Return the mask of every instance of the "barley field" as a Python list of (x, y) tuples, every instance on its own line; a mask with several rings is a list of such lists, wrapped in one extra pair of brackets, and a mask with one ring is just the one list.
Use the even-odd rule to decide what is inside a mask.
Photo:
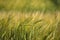
[(0, 40), (60, 40), (60, 0), (0, 0)]
[[(37, 11), (38, 12), (21, 12), (13, 11), (5, 12), (7, 11), (2, 12), (1, 10), (0, 15), (0, 40), (60, 40), (60, 31), (59, 33), (60, 29), (60, 12), (47, 12), (45, 13)], [(56, 14), (55, 15), (55, 13), (56, 13)]]

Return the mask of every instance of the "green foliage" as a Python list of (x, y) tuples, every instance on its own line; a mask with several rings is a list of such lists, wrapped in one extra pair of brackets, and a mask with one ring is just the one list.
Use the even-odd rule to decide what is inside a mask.
[[(54, 14), (49, 14), (51, 13), (46, 14), (38, 13), (39, 12), (35, 13), (33, 11), (32, 15), (31, 13), (27, 14), (27, 13), (13, 12), (1, 12), (0, 15), (0, 40), (55, 40), (56, 36), (55, 35), (56, 27), (58, 26), (55, 26), (59, 24), (56, 24), (60, 21), (57, 17), (57, 21)], [(59, 20), (59, 21), (58, 22), (58, 20)], [(58, 37), (58, 39), (59, 39), (59, 38)]]

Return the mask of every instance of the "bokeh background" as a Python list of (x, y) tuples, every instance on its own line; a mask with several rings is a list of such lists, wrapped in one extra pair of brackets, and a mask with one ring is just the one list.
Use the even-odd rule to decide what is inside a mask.
[(0, 0), (0, 10), (6, 10), (4, 11), (8, 10), (6, 11), (10, 10), (14, 10), (25, 11), (32, 11), (37, 10), (41, 11), (42, 10), (47, 10), (45, 11), (49, 10), (52, 11), (60, 8), (60, 0)]

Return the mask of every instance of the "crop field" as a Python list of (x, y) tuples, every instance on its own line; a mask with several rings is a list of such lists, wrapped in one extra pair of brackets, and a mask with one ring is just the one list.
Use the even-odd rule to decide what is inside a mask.
[(0, 40), (60, 40), (60, 0), (0, 0)]
[(0, 15), (0, 40), (60, 40), (60, 31), (59, 33), (60, 25), (60, 17), (59, 19), (60, 15), (60, 11), (59, 13), (58, 11), (56, 15), (53, 11), (53, 13), (49, 12), (45, 13), (41, 12), (22, 12), (12, 11), (8, 12), (4, 11), (3, 13), (1, 10)]

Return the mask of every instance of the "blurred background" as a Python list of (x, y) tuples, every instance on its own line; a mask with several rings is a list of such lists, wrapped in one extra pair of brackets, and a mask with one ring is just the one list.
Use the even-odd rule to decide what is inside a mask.
[(26, 11), (31, 11), (38, 10), (39, 11), (44, 10), (48, 11), (46, 10), (52, 11), (57, 9), (58, 11), (60, 7), (60, 0), (0, 0), (0, 10), (6, 10), (4, 11), (8, 10), (6, 11), (13, 10)]

